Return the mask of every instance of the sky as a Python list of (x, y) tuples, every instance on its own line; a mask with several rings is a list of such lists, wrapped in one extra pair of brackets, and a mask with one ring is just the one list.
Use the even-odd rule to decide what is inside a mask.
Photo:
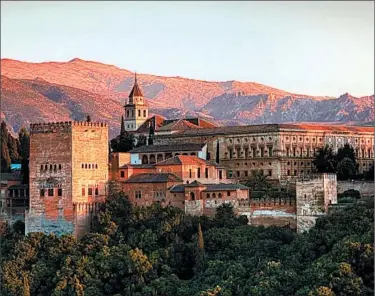
[(347, 92), (356, 96), (374, 95), (374, 1), (330, 2), (325, 1), (267, 2), (218, 2), (163, 2), (159, 1), (123, 2), (86, 1), (42, 2), (1, 1), (1, 58), (10, 58), (29, 62), (66, 61), (77, 58), (111, 64), (131, 71), (164, 76), (176, 76), (213, 81), (236, 80), (246, 82), (257, 82), (291, 92), (311, 95), (338, 96)]

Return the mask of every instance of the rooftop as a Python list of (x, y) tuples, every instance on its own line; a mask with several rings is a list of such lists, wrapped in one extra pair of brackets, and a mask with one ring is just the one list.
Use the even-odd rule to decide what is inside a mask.
[(250, 188), (246, 186), (239, 184), (228, 184), (224, 183), (216, 184), (203, 184), (197, 181), (195, 181), (189, 184), (183, 184), (175, 185), (169, 188), (170, 192), (173, 193), (181, 193), (185, 192), (185, 188), (188, 187), (198, 187), (202, 186), (203, 187), (207, 187), (202, 191), (205, 192), (226, 191), (245, 190), (249, 190)]
[(154, 145), (142, 146), (131, 150), (130, 153), (142, 153), (161, 152), (165, 152), (186, 151), (199, 151), (207, 144), (201, 143), (203, 144), (181, 144), (161, 145)]
[(165, 160), (157, 163), (156, 166), (160, 166), (177, 165), (197, 165), (197, 164), (201, 165), (218, 166), (218, 164), (203, 159), (196, 156), (182, 155), (178, 155), (173, 157), (172, 157)]
[[(232, 126), (219, 127), (209, 128), (191, 129), (183, 131), (175, 135), (169, 135), (164, 137), (183, 137), (200, 136), (221, 135), (242, 134), (261, 133), (265, 133), (285, 131), (317, 131), (337, 133), (374, 133), (374, 127), (355, 126), (333, 125), (300, 124), (264, 124), (262, 125)], [(163, 137), (162, 134), (158, 137)]]
[(139, 174), (131, 176), (128, 180), (127, 180), (122, 183), (156, 183), (177, 182), (183, 182), (180, 178), (175, 175), (171, 173), (142, 173), (144, 174)]

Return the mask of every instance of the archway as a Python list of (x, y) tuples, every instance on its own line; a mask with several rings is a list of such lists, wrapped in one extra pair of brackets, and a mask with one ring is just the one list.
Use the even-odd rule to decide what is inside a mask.
[(155, 164), (156, 162), (155, 155), (151, 154), (150, 157), (150, 161), (149, 159), (150, 164)]
[(157, 157), (157, 163), (161, 162), (162, 160), (163, 162), (163, 155), (162, 154), (158, 154)]
[(142, 158), (142, 164), (148, 164), (148, 159), (147, 155), (143, 155)]

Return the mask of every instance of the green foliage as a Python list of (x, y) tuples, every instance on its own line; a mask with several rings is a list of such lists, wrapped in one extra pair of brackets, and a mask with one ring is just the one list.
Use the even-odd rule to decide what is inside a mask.
[(268, 177), (264, 175), (259, 172), (255, 172), (254, 175), (251, 176), (248, 181), (246, 181), (245, 185), (249, 187), (253, 190), (258, 191), (267, 191), (271, 189), (271, 185), (269, 182)]
[(127, 152), (134, 148), (135, 146), (135, 139), (133, 134), (125, 131), (126, 132), (122, 133), (118, 136), (110, 141), (111, 145), (111, 148), (113, 152)]
[(143, 146), (147, 144), (147, 137), (144, 135), (142, 134), (138, 136), (138, 140), (136, 146), (136, 147), (140, 147)]
[(338, 200), (342, 199), (343, 198), (350, 197), (348, 198), (359, 199), (361, 198), (361, 195), (359, 191), (358, 190), (350, 189), (343, 192), (344, 193), (339, 193), (338, 196)]
[(86, 295), (135, 295), (185, 296), (196, 295), (298, 295), (303, 296), (362, 295), (373, 295), (374, 249), (374, 206), (372, 202), (359, 201), (318, 219), (316, 224), (308, 233), (298, 234), (287, 228), (279, 227), (255, 227), (247, 225), (243, 219), (235, 215), (230, 205), (222, 205), (214, 218), (187, 216), (179, 209), (157, 205), (142, 208), (132, 206), (115, 182), (108, 183), (109, 197), (97, 218), (95, 232), (86, 235), (78, 241), (70, 236), (57, 237), (40, 233), (32, 233), (25, 237), (17, 231), (19, 227), (11, 228), (6, 225), (1, 229), (1, 295)]
[(322, 147), (324, 148), (319, 149), (317, 154), (313, 162), (316, 168), (319, 173), (334, 173), (336, 172), (337, 162), (336, 156), (333, 151), (329, 146)]
[(340, 180), (348, 180), (354, 178), (356, 174), (356, 167), (354, 161), (347, 157), (345, 157), (338, 163), (337, 168), (337, 178)]

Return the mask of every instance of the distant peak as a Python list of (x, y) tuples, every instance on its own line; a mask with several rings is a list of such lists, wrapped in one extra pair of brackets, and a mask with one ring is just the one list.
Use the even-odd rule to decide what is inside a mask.
[(69, 63), (76, 62), (78, 62), (85, 61), (79, 58), (75, 58), (71, 60), (70, 59)]

